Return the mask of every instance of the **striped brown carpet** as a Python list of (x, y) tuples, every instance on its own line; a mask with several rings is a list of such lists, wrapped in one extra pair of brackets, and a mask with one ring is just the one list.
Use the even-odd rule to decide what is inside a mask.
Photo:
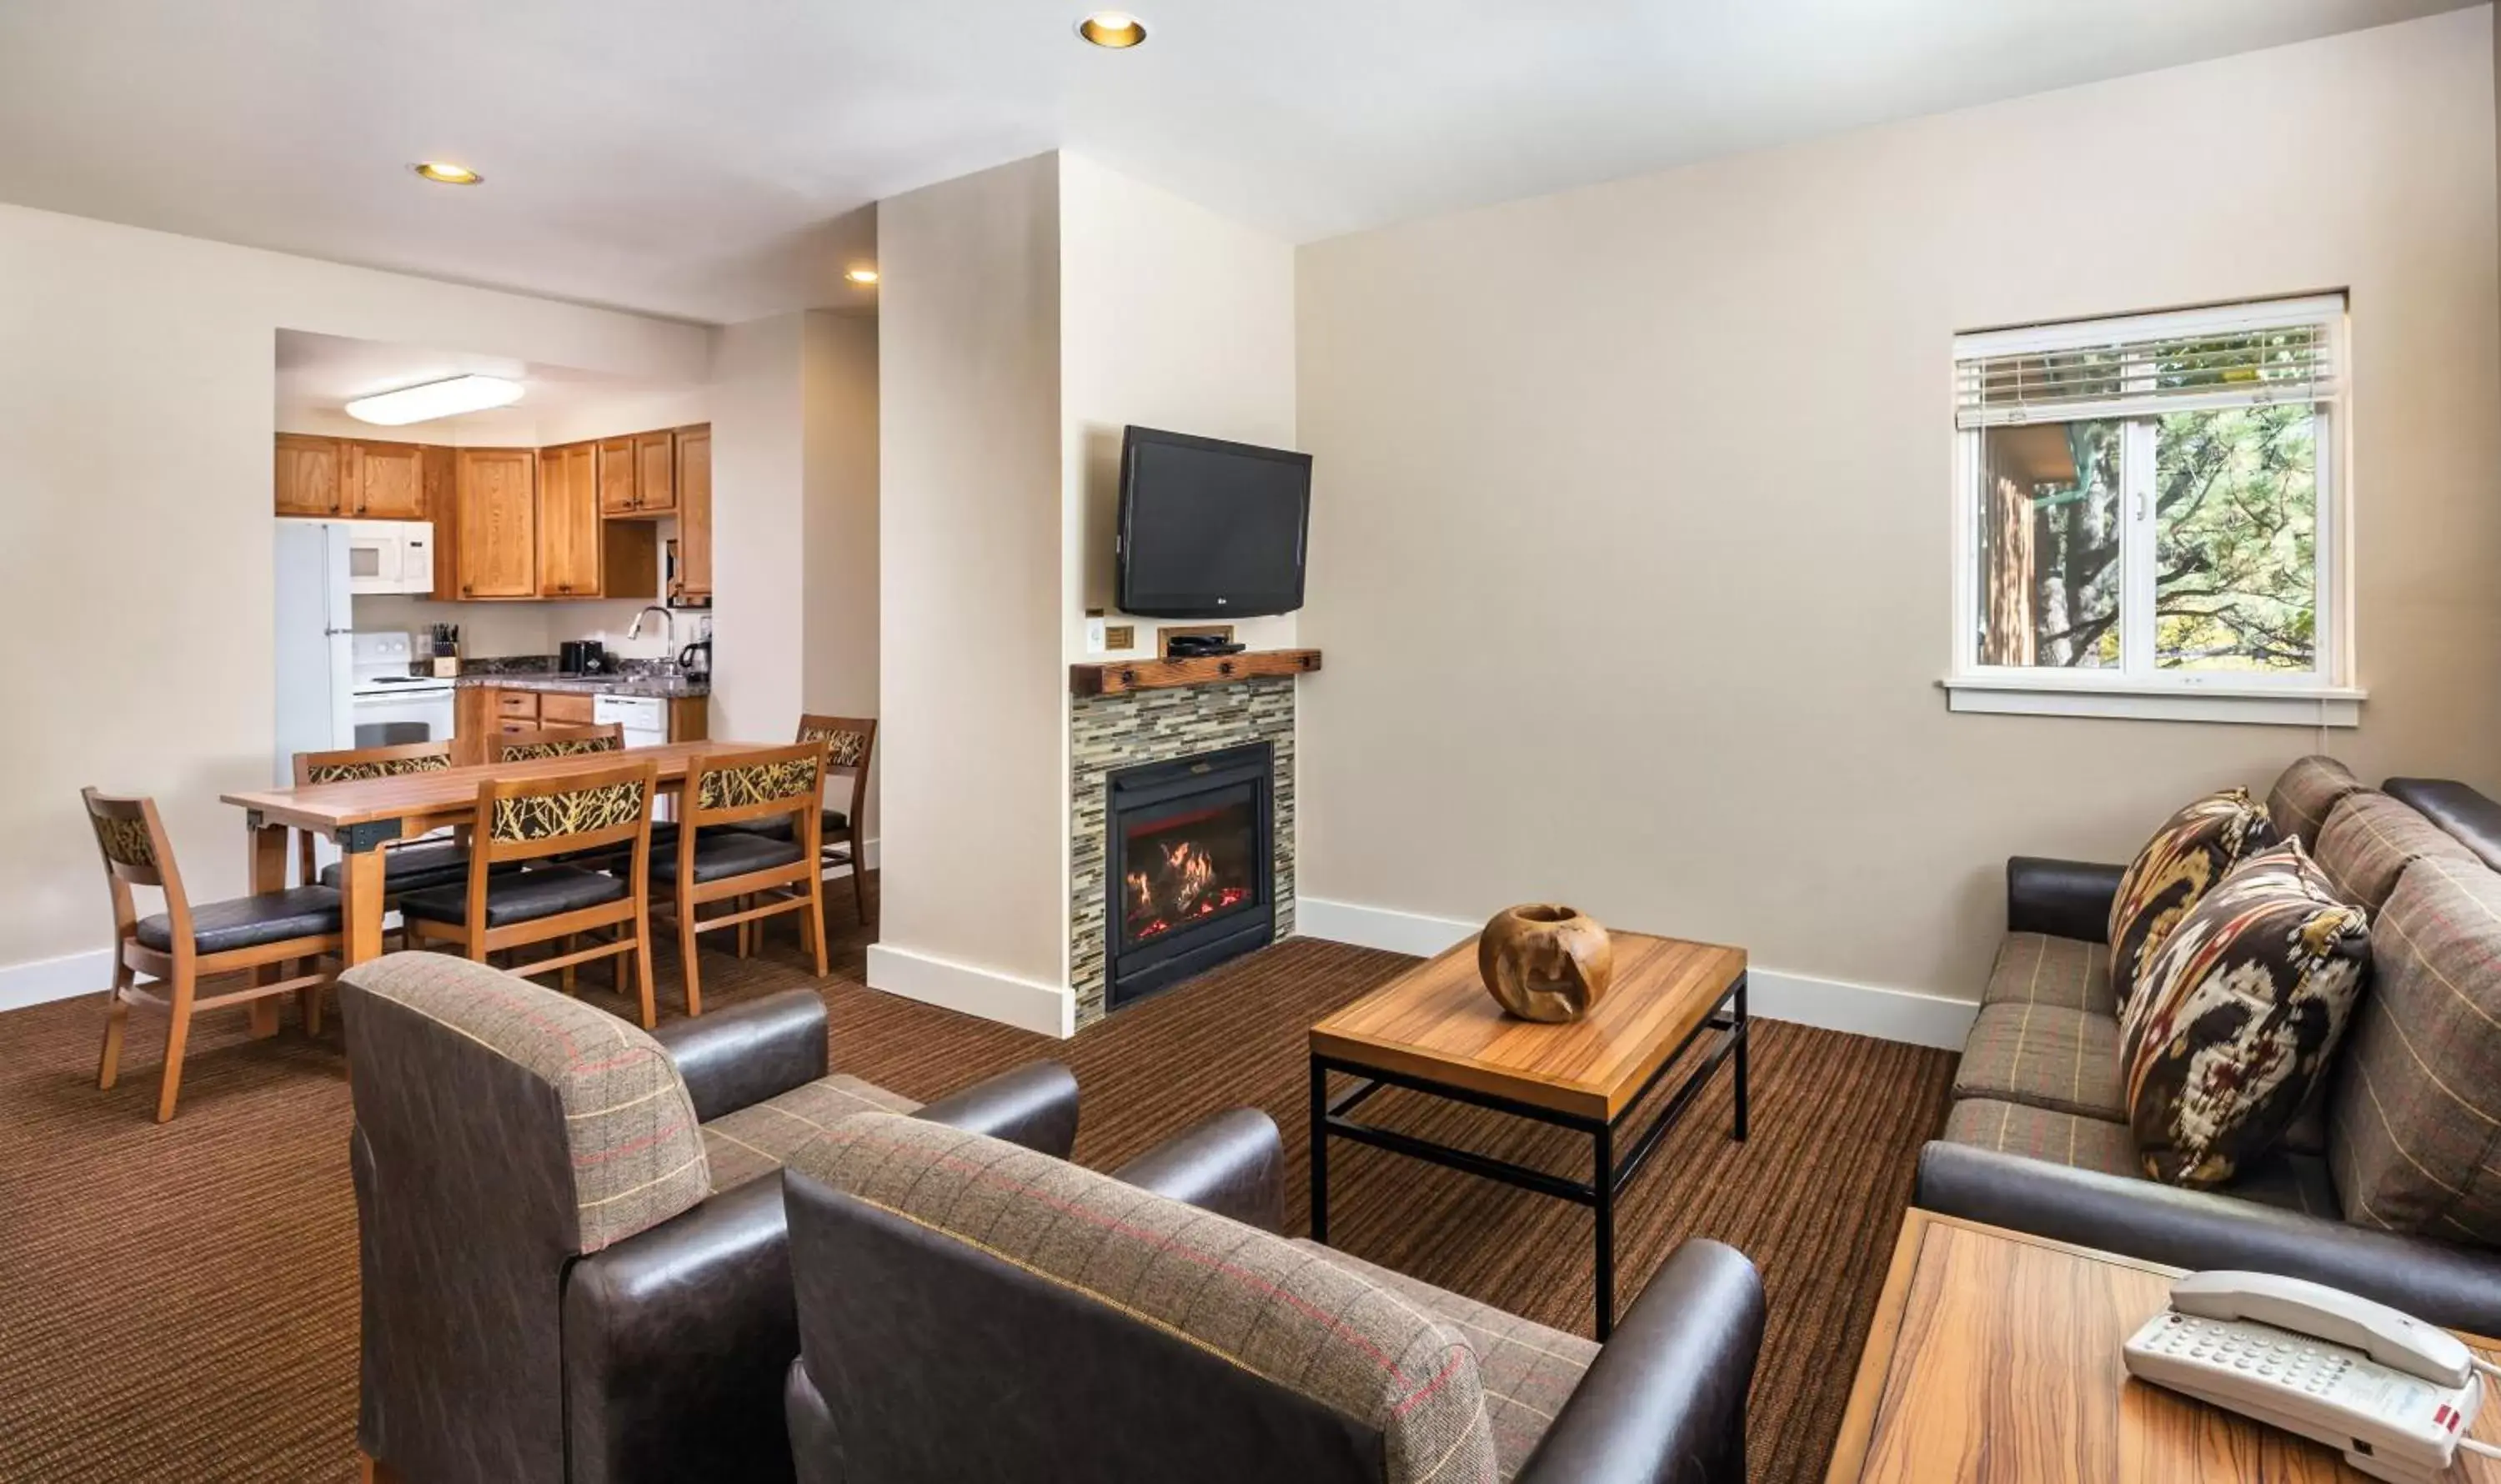
[[(102, 1009), (92, 997), (0, 1014), (0, 1481), (339, 1480), (350, 1477), (357, 1326), (354, 1218), (346, 1156), (349, 1099), (335, 1029), (309, 1042), (294, 1024), (267, 1042), (244, 1036), (240, 1012), (204, 1021), (192, 1040), (180, 1117), (161, 1129), (150, 1121), (162, 1018), (135, 1015), (120, 1087), (99, 1094), (91, 1081)], [(1619, 1209), (1619, 1280), (1627, 1297), (1684, 1236), (1712, 1235), (1750, 1254), (1764, 1271), (1772, 1316), (1750, 1420), (1755, 1480), (1819, 1480), (1908, 1191), (1917, 1147), (1943, 1120), (1952, 1062), (1949, 1055), (1767, 1021), (1757, 1026), (1751, 1140), (1731, 1142), (1724, 1077), (1663, 1144)], [(1247, 1102), (1277, 1118), (1292, 1154), (1289, 1223), (1303, 1227), (1307, 1025), (1411, 962), (1394, 955), (1303, 940), (1275, 947), (1060, 1043), (870, 992), (860, 981), (866, 933), (852, 928), (826, 982), (836, 1065), (924, 1099), (1038, 1055), (1064, 1058), (1084, 1089), (1079, 1159), (1099, 1166), (1126, 1159), (1204, 1114)], [(1345, 1250), (1559, 1327), (1587, 1332), (1593, 1287), (1586, 1211), (1351, 1145), (1332, 1151), (1334, 1237)], [(1366, 1117), (1566, 1169), (1581, 1158), (1579, 1140), (1484, 1113), (1384, 1093)], [(705, 955), (708, 1003), (811, 983), (786, 934), (753, 961)], [(662, 958), (664, 1003), (677, 969)]]

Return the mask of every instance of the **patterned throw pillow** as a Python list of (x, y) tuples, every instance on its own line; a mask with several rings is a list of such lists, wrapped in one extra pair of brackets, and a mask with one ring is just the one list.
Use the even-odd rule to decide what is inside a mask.
[(2131, 1128), (2147, 1173), (2163, 1182), (2196, 1188), (2218, 1186), (2278, 1141), (2325, 1076), (2371, 966), (2367, 915), (2337, 896), (2294, 837), (2241, 863), (2181, 919), (2151, 962), (2122, 1025), (2121, 1055)]
[(2109, 928), (2113, 991), (2123, 1019), (2151, 961), (2175, 925), (2239, 861), (2274, 843), (2276, 836), (2266, 810), (2244, 789), (2232, 788), (2192, 802), (2166, 821), (2126, 869), (2114, 899)]

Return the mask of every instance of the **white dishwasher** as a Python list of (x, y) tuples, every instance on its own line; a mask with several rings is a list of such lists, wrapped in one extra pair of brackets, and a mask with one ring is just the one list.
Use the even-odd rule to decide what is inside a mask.
[(669, 739), (668, 702), (660, 696), (598, 693), (594, 697), (593, 719), (597, 725), (621, 725), (623, 745), (628, 749), (665, 744)]

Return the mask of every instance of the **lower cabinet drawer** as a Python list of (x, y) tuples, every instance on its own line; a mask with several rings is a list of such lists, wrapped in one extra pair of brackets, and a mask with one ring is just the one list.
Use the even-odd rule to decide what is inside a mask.
[(594, 697), (585, 693), (547, 692), (538, 696), (538, 717), (544, 725), (590, 725), (594, 719)]
[(537, 721), (541, 714), (539, 694), (530, 691), (498, 691), (497, 703), (499, 715), (505, 718)]

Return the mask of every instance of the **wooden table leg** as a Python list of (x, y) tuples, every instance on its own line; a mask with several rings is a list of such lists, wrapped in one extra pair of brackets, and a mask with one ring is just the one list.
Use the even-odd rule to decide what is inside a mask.
[(375, 844), (361, 850), (350, 849), (343, 854), (342, 895), (345, 964), (351, 966), (381, 956), (383, 938), (384, 864), (383, 853)]
[[(254, 894), (283, 891), (286, 886), (288, 829), (252, 820), (248, 826), (249, 871), (250, 890)], [(272, 997), (252, 1000), (246, 1006), (250, 1036), (264, 1039), (278, 1032), (280, 1022), (278, 1002)], [(250, 971), (255, 984), (276, 983), (284, 965), (271, 964)]]

